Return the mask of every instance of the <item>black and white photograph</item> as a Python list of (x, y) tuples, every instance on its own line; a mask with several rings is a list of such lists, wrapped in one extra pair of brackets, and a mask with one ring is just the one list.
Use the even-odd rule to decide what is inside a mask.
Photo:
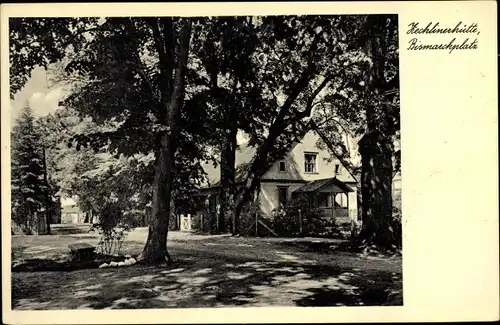
[(496, 1), (213, 3), (90, 3), (0, 4), (2, 256), (2, 322), (8, 324), (153, 324), (411, 322), (499, 320), (498, 122), (498, 65)]
[(0, 41), (2, 244), (2, 321), (6, 324), (173, 324), (411, 322), (447, 322), (499, 320), (498, 117), (497, 2), (485, 1), (454, 1), (190, 3), (1, 3), (0, 8)]
[(364, 15), (292, 15), (176, 17), (14, 17), (9, 19), (11, 206), (11, 301), (13, 310), (39, 310), (310, 306), (403, 306), (401, 176), (398, 14)]

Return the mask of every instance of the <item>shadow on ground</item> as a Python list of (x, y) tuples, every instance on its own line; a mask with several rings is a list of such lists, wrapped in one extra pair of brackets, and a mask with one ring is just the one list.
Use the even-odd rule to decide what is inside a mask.
[(323, 254), (331, 253), (335, 251), (339, 251), (350, 252), (348, 245), (344, 244), (342, 245), (334, 244), (327, 242), (319, 242), (321, 241), (316, 242), (296, 241), (285, 241), (277, 244), (284, 247), (296, 249), (302, 252), (311, 252)]
[(288, 261), (265, 261), (216, 257), (193, 258), (194, 252), (185, 251), (176, 254), (177, 260), (172, 267), (135, 266), (123, 268), (80, 270), (69, 272), (39, 272), (21, 273), (17, 272), (12, 274), (12, 304), (14, 309), (38, 310), (43, 309), (70, 309), (85, 308), (100, 309), (217, 307), (244, 306), (323, 306), (402, 305), (401, 286), (401, 275), (397, 273), (351, 269), (315, 264), (300, 260)]
[[(285, 241), (277, 243), (277, 245), (282, 247), (294, 249), (295, 251), (307, 253), (328, 254), (340, 254), (354, 256), (361, 254), (363, 254), (363, 247), (353, 245), (351, 242), (345, 240), (337, 242), (320, 241), (316, 240), (310, 241), (303, 241), (298, 240), (294, 241)], [(385, 254), (375, 249), (370, 251), (366, 255), (381, 257), (398, 257), (402, 255), (399, 251), (392, 252)]]

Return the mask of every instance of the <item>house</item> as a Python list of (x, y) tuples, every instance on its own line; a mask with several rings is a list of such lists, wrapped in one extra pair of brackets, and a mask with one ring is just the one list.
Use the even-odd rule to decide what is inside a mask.
[(63, 224), (76, 224), (89, 223), (91, 222), (90, 217), (88, 214), (82, 212), (74, 198), (61, 198), (61, 203), (60, 222)]
[[(328, 151), (318, 148), (317, 143), (320, 137), (310, 130), (282, 159), (275, 162), (260, 180), (260, 184), (256, 194), (258, 198), (260, 214), (263, 218), (272, 218), (277, 209), (293, 198), (301, 196), (309, 199), (315, 207), (321, 208), (325, 214), (340, 223), (350, 223), (357, 220), (356, 181), (338, 161), (330, 161), (331, 156)], [(207, 202), (205, 218), (216, 217), (219, 204), (220, 186), (219, 188), (220, 170), (219, 166), (215, 167), (211, 164), (205, 164), (204, 169), (208, 176), (208, 183), (201, 191)], [(249, 165), (255, 153), (255, 148), (243, 145), (236, 151), (236, 182), (241, 181), (244, 174), (245, 166)], [(206, 227), (206, 221), (200, 220), (204, 214), (200, 211), (196, 211), (192, 220), (185, 216), (181, 224), (181, 230), (192, 230), (193, 225), (200, 227)]]

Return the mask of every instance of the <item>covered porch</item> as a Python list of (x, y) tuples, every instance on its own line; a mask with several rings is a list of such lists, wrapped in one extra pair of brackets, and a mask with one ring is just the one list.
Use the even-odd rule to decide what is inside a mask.
[(325, 217), (330, 217), (339, 223), (350, 223), (351, 219), (349, 213), (349, 193), (354, 192), (354, 190), (349, 186), (336, 178), (327, 178), (309, 182), (292, 193), (293, 197), (304, 197), (310, 202), (311, 206), (322, 209)]

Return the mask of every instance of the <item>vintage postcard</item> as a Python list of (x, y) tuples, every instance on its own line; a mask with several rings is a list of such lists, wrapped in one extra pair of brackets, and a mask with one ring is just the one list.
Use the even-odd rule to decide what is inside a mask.
[(400, 2), (364, 2), (7, 4), (1, 6), (2, 294), (3, 322), (13, 324), (199, 323), (285, 323), (494, 320), (499, 318), (497, 27), (496, 1)]

